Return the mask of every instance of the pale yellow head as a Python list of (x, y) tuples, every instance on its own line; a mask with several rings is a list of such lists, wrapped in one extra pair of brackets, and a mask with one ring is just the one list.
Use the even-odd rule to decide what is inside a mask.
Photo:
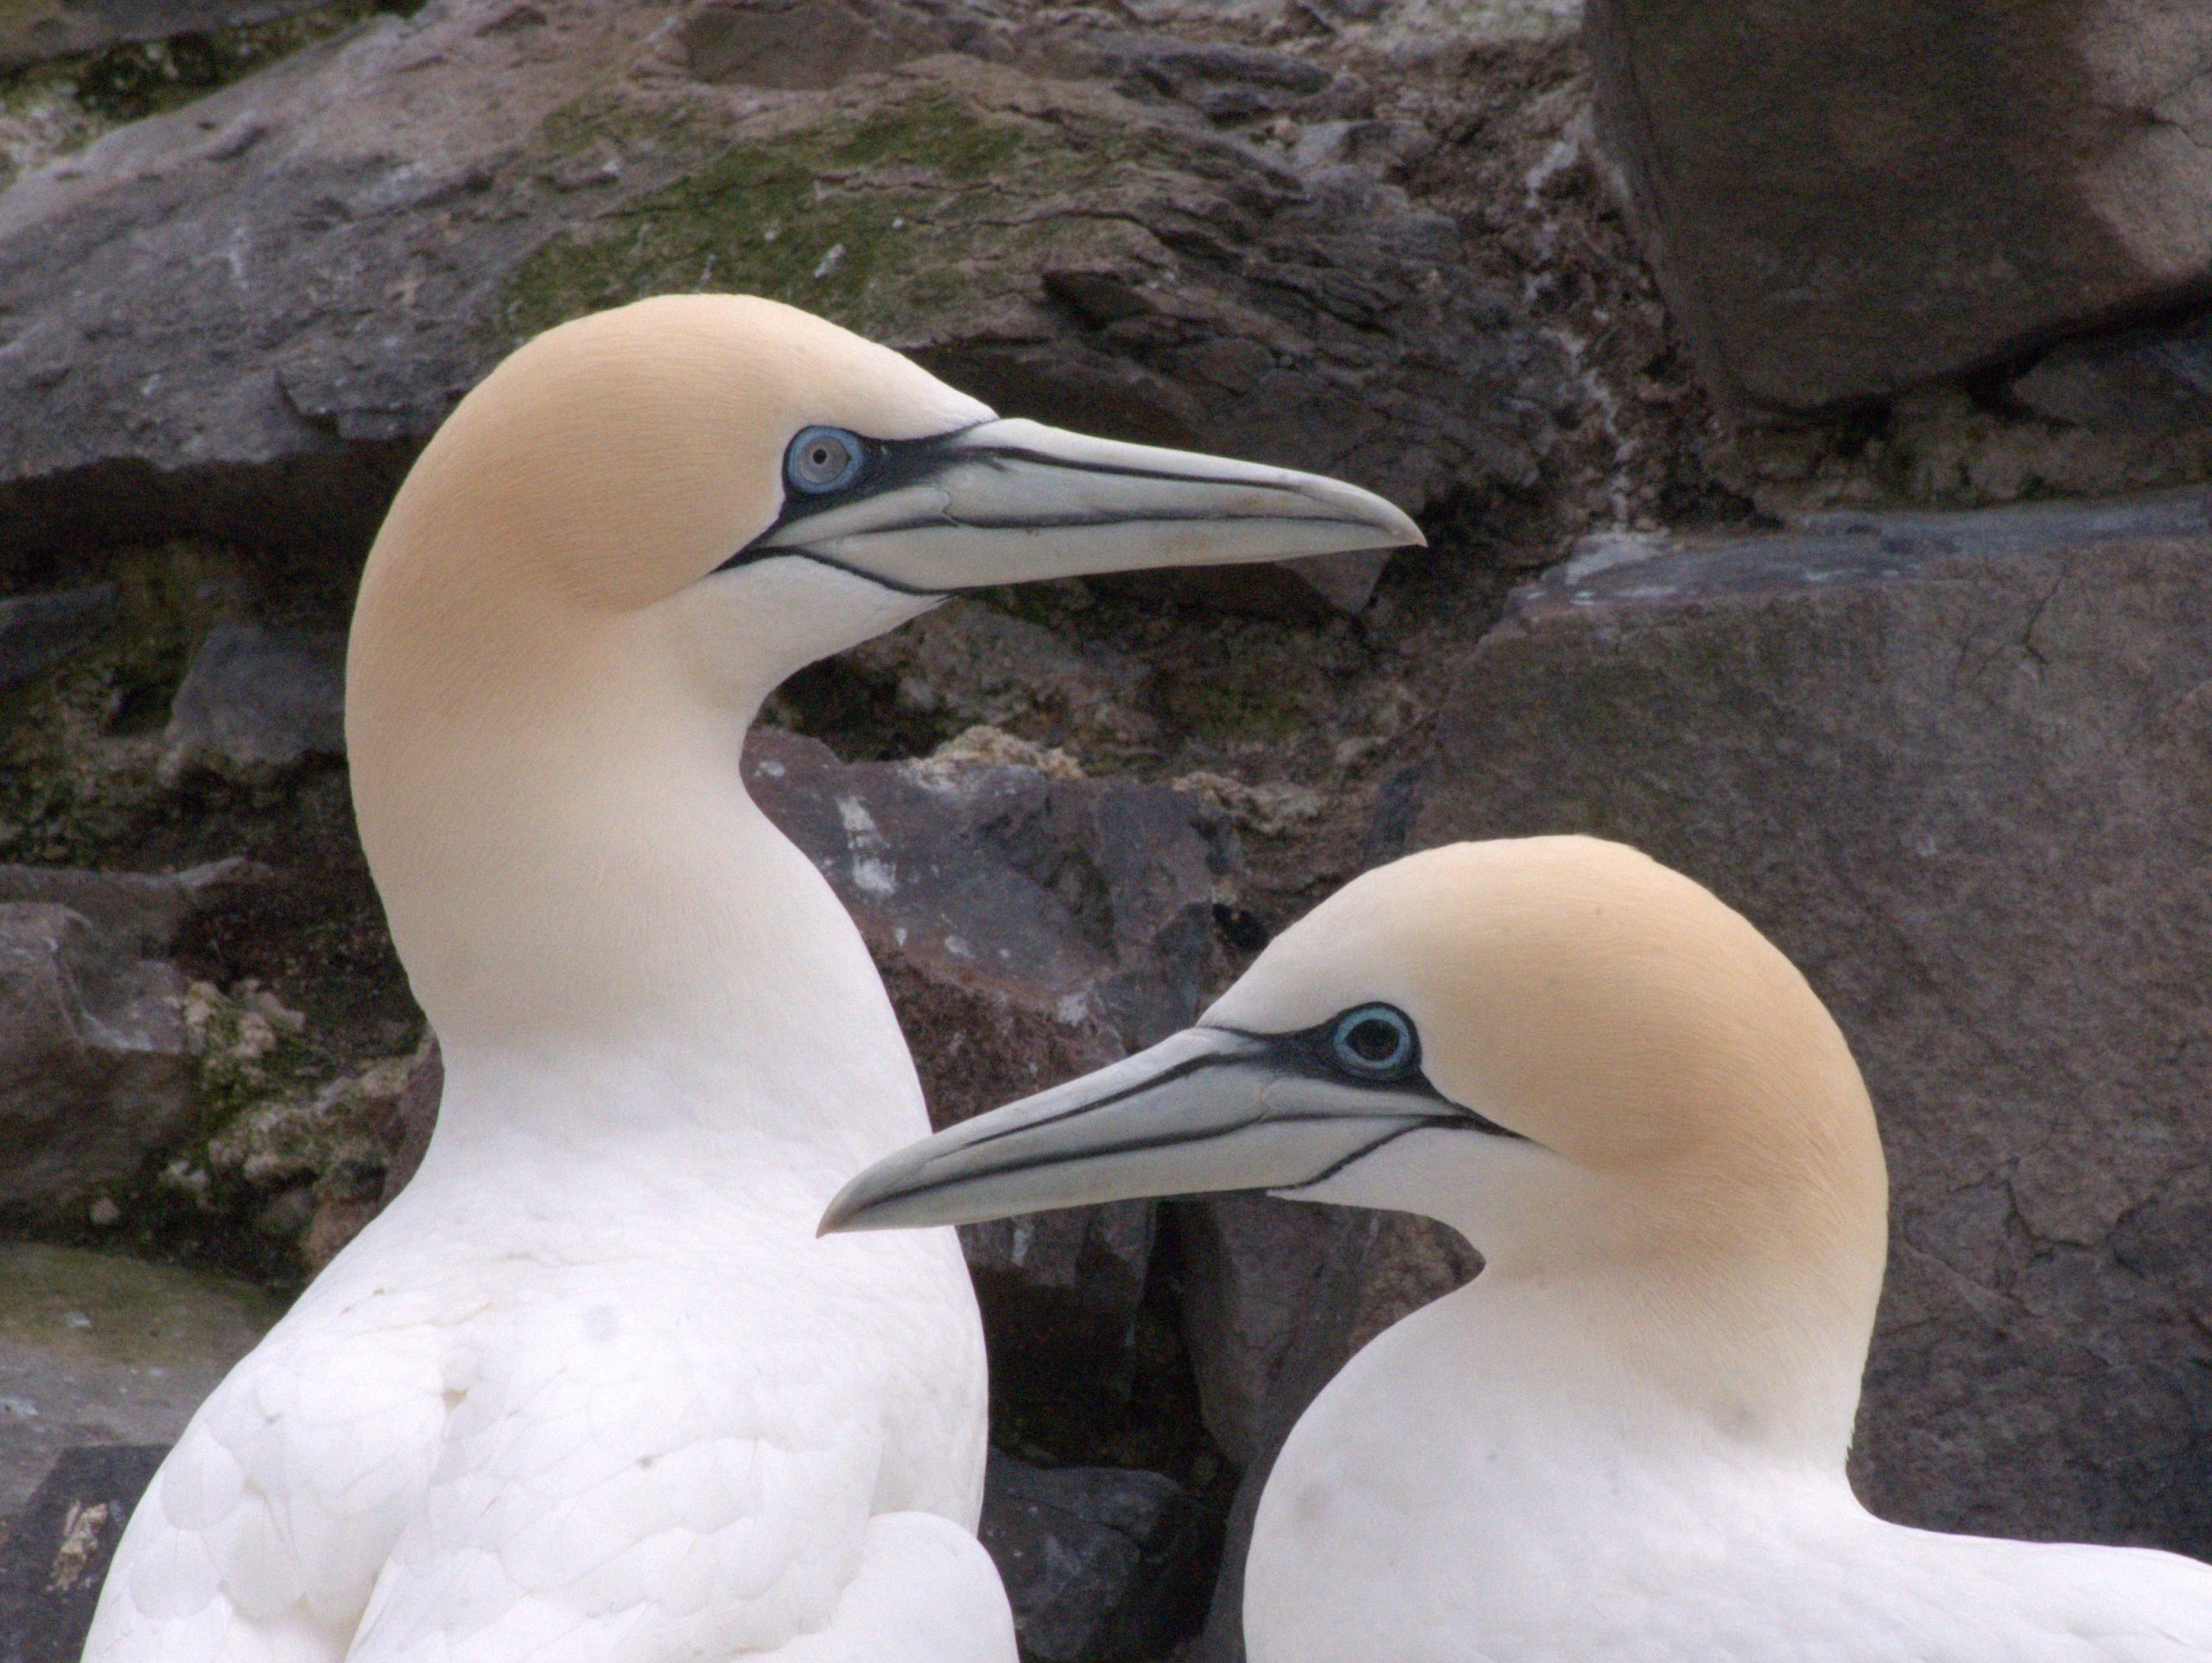
[(1135, 1059), (941, 1134), (855, 1179), (830, 1213), (837, 1226), (965, 1221), (1050, 1204), (1196, 1190), (1267, 1189), (1308, 1198), (1418, 1211), (1454, 1225), (1484, 1254), (1493, 1292), (1516, 1285), (1576, 1291), (1560, 1304), (1607, 1335), (1614, 1362), (1652, 1371), (1688, 1393), (1766, 1414), (1830, 1442), (1846, 1437), (1885, 1263), (1886, 1177), (1870, 1102), (1841, 1033), (1800, 973), (1743, 917), (1691, 880), (1624, 847), (1586, 837), (1452, 845), (1412, 856), (1357, 879), (1278, 938), (1193, 1029)]
[(1287, 470), (1090, 439), (995, 414), (895, 353), (794, 308), (749, 297), (696, 295), (654, 299), (562, 326), (519, 349), (464, 399), (410, 473), (362, 577), (348, 658), (347, 737), (363, 841), (416, 991), (441, 1031), (494, 1038), (622, 1025), (710, 973), (716, 886), (740, 887), (733, 841), (747, 826), (737, 746), (762, 697), (805, 663), (893, 627), (963, 588), (1135, 567), (1256, 559), (1419, 541), (1406, 517), (1367, 492)]

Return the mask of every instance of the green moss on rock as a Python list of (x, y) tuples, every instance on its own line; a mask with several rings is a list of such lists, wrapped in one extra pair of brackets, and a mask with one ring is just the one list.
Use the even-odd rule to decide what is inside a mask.
[[(1078, 148), (1055, 127), (980, 110), (952, 92), (931, 88), (862, 117), (842, 116), (778, 139), (738, 142), (703, 156), (682, 178), (538, 249), (512, 277), (497, 315), (499, 333), (514, 341), (577, 315), (655, 294), (706, 290), (752, 292), (803, 306), (865, 333), (893, 335), (960, 298), (977, 256), (996, 259), (1033, 247), (1053, 232), (1007, 211), (1008, 183), (1026, 191), (1065, 187), (1114, 163), (1127, 144)], [(603, 105), (571, 107), (547, 124), (547, 149), (562, 156), (639, 143), (618, 111)], [(664, 117), (658, 140), (686, 150), (702, 146), (699, 122)]]

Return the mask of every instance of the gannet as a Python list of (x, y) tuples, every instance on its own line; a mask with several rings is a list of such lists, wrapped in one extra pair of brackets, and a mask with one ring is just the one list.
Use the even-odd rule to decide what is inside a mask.
[(2212, 1655), (2212, 1568), (2165, 1552), (1942, 1535), (1877, 1520), (1856, 1502), (1844, 1470), (1885, 1260), (1886, 1174), (1870, 1101), (1842, 1035), (1803, 977), (1749, 923), (1694, 882), (1617, 843), (1552, 836), (1434, 848), (1359, 877), (1280, 936), (1195, 1026), (1130, 1059), (963, 1124), (864, 1171), (825, 1215), (828, 1231), (995, 1218), (1016, 1211), (1167, 1193), (1246, 1190), (1421, 1213), (1459, 1229), (1487, 1261), (1476, 1281), (1390, 1327), (1347, 1365), (1293, 1429), (1262, 1495), (1247, 1564), (1244, 1627), (1253, 1663), (2171, 1663)]
[(814, 1223), (843, 1175), (927, 1131), (922, 1095), (888, 1000), (855, 929), (811, 862), (767, 823), (741, 785), (740, 746), (762, 699), (792, 670), (913, 618), (957, 589), (1091, 572), (1413, 543), (1420, 535), (1397, 509), (1357, 488), (1286, 470), (1096, 440), (995, 415), (901, 357), (798, 311), (754, 298), (658, 298), (560, 327), (518, 350), (457, 406), (404, 481), (365, 564), (350, 640), (346, 726), (359, 829), (401, 959), (446, 1057), (441, 1120), (419, 1173), (202, 1406), (127, 1526), (85, 1653), (92, 1663), (354, 1660), (422, 1662), (1012, 1663), (1006, 1597), (976, 1538), (987, 1428), (981, 1326), (952, 1235), (817, 1242)]

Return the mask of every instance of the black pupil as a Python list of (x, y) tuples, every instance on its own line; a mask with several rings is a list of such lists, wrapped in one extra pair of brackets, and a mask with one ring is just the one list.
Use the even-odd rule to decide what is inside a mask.
[(816, 467), (825, 471), (831, 467), (833, 460), (833, 452), (826, 443), (818, 443), (812, 452), (812, 460)]
[(1402, 1037), (1393, 1025), (1379, 1019), (1370, 1018), (1355, 1025), (1346, 1037), (1348, 1047), (1365, 1062), (1380, 1064), (1393, 1060), (1402, 1048)]

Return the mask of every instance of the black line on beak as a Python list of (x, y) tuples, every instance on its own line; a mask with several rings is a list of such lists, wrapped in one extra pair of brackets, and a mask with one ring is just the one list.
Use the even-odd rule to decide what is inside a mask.
[[(868, 497), (925, 484), (958, 467), (1026, 462), (1063, 472), (1202, 485), (1233, 483), (1207, 476), (1131, 464), (1071, 459), (1019, 445), (959, 445), (973, 427), (917, 440), (886, 441), (860, 435), (867, 451), (863, 465), (842, 489), (810, 496), (787, 490), (776, 521), (715, 569), (719, 572), (778, 556), (807, 558), (904, 594), (939, 598), (958, 593), (964, 586), (927, 587), (901, 583), (830, 557), (804, 543), (768, 545), (766, 540), (792, 525)], [(947, 516), (925, 516), (869, 528), (871, 535), (914, 530), (939, 524), (982, 530), (1078, 529), (1095, 525), (1233, 520), (1247, 516), (1199, 511), (1160, 511), (1138, 516), (1074, 514), (1033, 519), (956, 519)], [(1306, 494), (1295, 485), (1259, 479), (1235, 480), (1241, 488), (1272, 491), (1299, 498)], [(1314, 524), (1363, 526), (1360, 519), (1318, 513), (1306, 517)]]

